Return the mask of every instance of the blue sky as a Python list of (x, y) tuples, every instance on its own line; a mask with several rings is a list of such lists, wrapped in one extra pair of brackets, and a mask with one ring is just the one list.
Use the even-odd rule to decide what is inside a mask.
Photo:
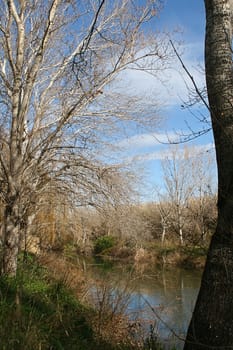
[(165, 0), (164, 8), (160, 15), (159, 22), (162, 26), (171, 30), (177, 27), (183, 28), (185, 37), (192, 42), (198, 41), (202, 41), (204, 35), (205, 21), (204, 0)]
[[(131, 84), (138, 87), (145, 94), (156, 90), (162, 103), (160, 110), (160, 114), (164, 122), (159, 126), (157, 130), (143, 132), (135, 134), (134, 133), (126, 139), (122, 139), (120, 144), (125, 151), (123, 156), (145, 170), (145, 183), (146, 183), (144, 195), (146, 199), (153, 199), (146, 190), (151, 194), (155, 186), (162, 186), (162, 177), (160, 164), (165, 155), (169, 155), (169, 150), (172, 146), (159, 143), (158, 140), (166, 143), (168, 136), (171, 141), (179, 139), (178, 134), (185, 133), (189, 133), (191, 129), (198, 131), (205, 127), (197, 118), (208, 117), (208, 111), (202, 106), (196, 106), (191, 111), (187, 109), (182, 108), (183, 102), (188, 100), (188, 91), (187, 86), (192, 87), (188, 77), (185, 74), (178, 60), (174, 59), (170, 69), (162, 76), (165, 78), (163, 84), (158, 83), (155, 79), (135, 72), (129, 74), (127, 78), (127, 84)], [(155, 23), (160, 30), (172, 31), (178, 29), (178, 34), (173, 35), (180, 43), (179, 50), (182, 54), (182, 59), (198, 85), (201, 89), (205, 84), (205, 79), (203, 71), (205, 16), (204, 5), (204, 1), (200, 0), (166, 0), (163, 9)], [(201, 150), (213, 149), (213, 141), (212, 132), (209, 133), (188, 143), (186, 147), (194, 147)]]

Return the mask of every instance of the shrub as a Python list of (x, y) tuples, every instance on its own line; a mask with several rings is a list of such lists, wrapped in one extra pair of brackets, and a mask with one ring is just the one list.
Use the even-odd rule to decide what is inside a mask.
[(111, 248), (115, 245), (116, 241), (114, 237), (112, 236), (101, 236), (103, 237), (99, 237), (95, 242), (94, 247), (94, 253), (96, 254), (100, 254), (107, 250)]

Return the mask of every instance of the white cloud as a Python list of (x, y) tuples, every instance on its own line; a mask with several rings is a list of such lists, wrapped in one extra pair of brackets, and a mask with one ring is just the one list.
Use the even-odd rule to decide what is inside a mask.
[[(168, 148), (149, 153), (147, 153), (135, 156), (136, 157), (131, 158), (132, 161), (150, 161), (155, 160), (172, 159), (174, 148), (175, 147), (177, 147), (177, 145), (170, 145)], [(194, 157), (198, 155), (199, 154), (209, 152), (214, 150), (214, 145), (213, 143), (209, 143), (207, 144), (201, 145), (189, 146), (185, 148), (178, 148), (176, 151), (180, 153), (181, 157), (187, 149), (188, 149), (190, 153), (190, 157)]]
[[(120, 76), (121, 81), (117, 84), (119, 88), (125, 89), (127, 85), (127, 93), (137, 94), (141, 96), (154, 96), (154, 99), (168, 106), (180, 105), (182, 100), (187, 100), (188, 96), (188, 88), (193, 88), (191, 81), (187, 75), (179, 62), (178, 58), (174, 58), (174, 61), (170, 64), (170, 68), (162, 71), (158, 73), (158, 78), (151, 75), (145, 72), (136, 70), (125, 70)], [(183, 62), (188, 70), (195, 80), (196, 84), (202, 88), (205, 83), (205, 78), (203, 73), (200, 68), (200, 64), (203, 66), (203, 42), (196, 42), (184, 45), (179, 48)]]
[[(127, 70), (121, 73), (121, 80), (118, 84), (117, 88), (121, 88), (128, 94), (137, 94), (146, 98), (150, 97), (176, 111), (176, 106), (180, 106), (183, 101), (188, 101), (189, 88), (193, 89), (192, 82), (185, 72), (177, 57), (172, 63), (170, 68), (161, 72), (159, 80), (145, 72), (134, 70)], [(173, 147), (177, 147), (182, 154), (183, 147), (168, 144), (172, 142), (178, 142), (183, 132), (179, 130), (161, 133), (146, 133), (132, 136), (124, 139), (118, 142), (117, 146), (121, 147), (124, 153), (126, 162), (145, 162), (162, 160), (166, 158), (171, 159)], [(203, 41), (186, 44), (179, 48), (182, 60), (198, 87), (203, 88), (205, 84), (205, 77), (203, 67)], [(198, 153), (210, 151), (214, 149), (213, 142), (200, 145), (186, 145), (186, 149), (190, 148), (192, 156), (196, 156)], [(181, 128), (181, 123), (177, 120), (177, 127)]]
[(151, 147), (164, 143), (175, 142), (179, 137), (178, 133), (172, 132), (168, 132), (166, 133), (156, 133), (142, 134), (131, 136), (133, 137), (126, 138), (121, 141), (116, 145), (123, 148), (132, 149), (141, 149), (147, 147)]

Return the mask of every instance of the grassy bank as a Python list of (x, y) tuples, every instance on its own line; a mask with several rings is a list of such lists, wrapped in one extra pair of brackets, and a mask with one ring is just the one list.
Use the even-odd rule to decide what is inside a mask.
[(93, 339), (93, 332), (87, 321), (86, 315), (89, 311), (75, 298), (73, 294), (65, 289), (61, 282), (50, 278), (49, 272), (45, 268), (40, 266), (31, 256), (29, 261), (21, 266), (17, 278), (13, 279), (5, 278), (0, 278), (0, 286), (1, 290), (0, 303), (1, 312), (0, 317), (0, 327), (1, 349), (65, 349), (95, 349), (96, 343), (92, 347)]
[[(154, 337), (150, 338), (139, 344), (135, 342), (129, 335), (127, 328), (127, 321), (121, 314), (108, 315), (106, 310), (102, 314), (100, 320), (100, 310), (96, 310), (92, 306), (85, 304), (79, 300), (77, 291), (83, 283), (82, 279), (76, 286), (72, 285), (72, 272), (67, 265), (71, 279), (65, 278), (60, 263), (60, 272), (56, 270), (57, 259), (53, 263), (48, 258), (39, 263), (35, 257), (30, 255), (26, 261), (21, 261), (17, 277), (13, 278), (0, 277), (0, 328), (1, 350), (40, 350), (51, 349), (60, 350), (64, 349), (75, 350), (124, 350), (141, 349), (146, 350), (151, 349), (156, 350), (160, 349)], [(114, 337), (118, 332), (117, 342)], [(63, 273), (63, 279), (58, 275)], [(70, 284), (69, 289), (66, 283)], [(110, 326), (112, 320), (112, 330)], [(107, 332), (111, 333), (106, 335)]]

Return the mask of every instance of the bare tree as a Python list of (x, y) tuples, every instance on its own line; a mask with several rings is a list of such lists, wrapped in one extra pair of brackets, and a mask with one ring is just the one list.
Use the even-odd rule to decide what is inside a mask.
[[(164, 193), (159, 195), (160, 199), (160, 210), (163, 229), (167, 226), (172, 230), (178, 234), (181, 246), (184, 242), (185, 214), (189, 199), (192, 195), (194, 189), (193, 176), (192, 158), (187, 147), (182, 151), (176, 147), (171, 150), (171, 156), (165, 158), (162, 162), (163, 177), (165, 190)], [(164, 233), (163, 231), (162, 240), (164, 240), (165, 231)]]
[(160, 219), (162, 231), (161, 240), (162, 245), (164, 244), (167, 232), (168, 228), (169, 230), (169, 225), (170, 219), (169, 221), (170, 212), (171, 208), (170, 203), (167, 203), (165, 198), (159, 194), (158, 210), (159, 210)]
[(116, 128), (118, 120), (128, 120), (134, 118), (138, 123), (143, 111), (138, 99), (134, 96), (121, 93), (112, 84), (119, 73), (127, 69), (147, 70), (152, 74), (156, 74), (163, 66), (168, 53), (165, 41), (143, 33), (144, 25), (156, 15), (160, 6), (160, 1), (148, 0), (139, 5), (129, 0), (121, 0), (113, 3), (107, 0), (97, 1), (72, 1), (58, 0), (42, 1), (10, 0), (0, 2), (0, 106), (1, 110), (0, 121), (0, 143), (1, 147), (0, 162), (1, 196), (4, 206), (4, 217), (2, 225), (3, 238), (2, 273), (15, 275), (17, 268), (17, 259), (22, 229), (27, 226), (31, 206), (39, 201), (40, 194), (48, 189), (51, 183), (61, 191), (71, 194), (76, 202), (83, 202), (88, 197), (86, 193), (95, 195), (103, 181), (104, 166), (98, 157), (99, 146), (97, 141), (104, 135), (106, 142), (110, 130)]
[[(162, 165), (164, 185), (164, 192), (158, 191), (158, 196), (159, 200), (158, 204), (163, 232), (162, 233), (162, 243), (164, 242), (166, 231), (170, 230), (178, 234), (181, 243), (183, 245), (185, 238), (187, 242), (191, 240), (198, 242), (206, 236), (208, 215), (207, 211), (210, 207), (210, 196), (212, 199), (214, 192), (214, 183), (213, 158), (211, 152), (204, 150), (199, 150), (194, 147), (176, 147), (171, 150), (171, 154), (162, 161)], [(195, 225), (201, 232), (199, 236), (196, 236)], [(192, 226), (190, 229), (190, 222)]]
[(217, 180), (215, 170), (215, 164), (212, 149), (208, 151), (204, 150), (196, 154), (193, 158), (193, 177), (194, 189), (187, 208), (187, 212), (186, 217), (187, 223), (189, 223), (190, 241), (196, 244), (202, 244), (207, 242), (207, 237), (210, 232), (216, 220), (216, 184)]

